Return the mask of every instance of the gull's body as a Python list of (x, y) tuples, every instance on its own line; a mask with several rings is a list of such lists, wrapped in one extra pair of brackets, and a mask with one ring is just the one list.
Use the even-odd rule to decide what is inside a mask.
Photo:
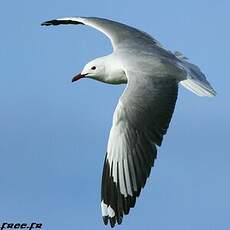
[(160, 146), (164, 135), (167, 131), (176, 102), (178, 90), (178, 82), (199, 96), (214, 96), (215, 92), (198, 67), (188, 62), (187, 59), (177, 52), (175, 54), (165, 49), (153, 38), (149, 35), (136, 29), (123, 24), (108, 20), (99, 18), (73, 17), (57, 19), (45, 22), (41, 25), (78, 24), (88, 25), (98, 29), (110, 38), (113, 48), (112, 54), (98, 58), (88, 63), (80, 74), (73, 78), (74, 81), (84, 77), (90, 78), (112, 84), (120, 84), (127, 83), (127, 86), (119, 101), (113, 116), (113, 124), (110, 132), (102, 178), (101, 205), (103, 219), (106, 225), (109, 219), (112, 228), (116, 223), (120, 224), (124, 214), (128, 214), (131, 207), (134, 207), (136, 199), (139, 195), (149, 175), (157, 154), (157, 150), (156, 145)]

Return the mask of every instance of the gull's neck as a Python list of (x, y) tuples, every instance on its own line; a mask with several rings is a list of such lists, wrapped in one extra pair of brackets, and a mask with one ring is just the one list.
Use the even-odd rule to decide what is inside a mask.
[(105, 83), (114, 84), (123, 84), (127, 83), (127, 78), (124, 70), (121, 63), (114, 53), (111, 54), (102, 58), (104, 58), (105, 71), (105, 75), (103, 80)]

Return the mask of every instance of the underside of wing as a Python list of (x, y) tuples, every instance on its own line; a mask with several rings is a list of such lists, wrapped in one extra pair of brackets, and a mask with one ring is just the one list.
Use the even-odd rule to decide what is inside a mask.
[(157, 150), (156, 145), (161, 145), (162, 139), (167, 130), (174, 108), (177, 96), (178, 85), (176, 81), (167, 79), (160, 79), (140, 78), (136, 78), (136, 80), (130, 81), (124, 93), (120, 99), (114, 114), (113, 123), (110, 133), (107, 152), (105, 159), (102, 179), (101, 200), (101, 204), (103, 219), (105, 224), (110, 223), (112, 227), (117, 223), (120, 224), (123, 216), (129, 213), (130, 208), (134, 207), (136, 200), (145, 184), (157, 155)]

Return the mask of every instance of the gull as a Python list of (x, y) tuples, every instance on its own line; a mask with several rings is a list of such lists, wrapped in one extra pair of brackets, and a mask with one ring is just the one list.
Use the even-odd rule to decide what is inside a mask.
[(73, 82), (83, 78), (88, 78), (111, 84), (127, 84), (127, 85), (117, 104), (113, 117), (112, 127), (110, 131), (106, 154), (103, 169), (101, 191), (101, 208), (103, 220), (106, 226), (109, 222), (112, 228), (117, 224), (121, 224), (123, 216), (128, 214), (131, 208), (135, 206), (136, 199), (140, 194), (141, 190), (145, 185), (146, 181), (150, 174), (151, 169), (157, 156), (157, 147), (161, 145), (163, 137), (166, 133), (174, 110), (178, 92), (178, 83), (182, 84), (186, 88), (199, 96), (206, 96), (211, 97), (216, 95), (215, 91), (207, 80), (205, 76), (197, 66), (191, 63), (179, 52), (174, 53), (166, 49), (155, 39), (148, 34), (137, 29), (121, 23), (106, 19), (93, 17), (67, 17), (47, 21), (41, 24), (46, 26), (53, 25), (68, 24), (72, 24), (76, 25), (80, 24), (90, 26), (102, 32), (110, 39), (114, 51), (109, 55), (97, 58), (86, 64), (81, 73), (75, 76), (72, 80)]

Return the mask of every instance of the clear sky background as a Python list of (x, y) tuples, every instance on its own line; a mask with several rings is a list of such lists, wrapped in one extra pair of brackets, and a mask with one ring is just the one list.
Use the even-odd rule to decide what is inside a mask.
[(71, 84), (72, 77), (81, 70), (86, 63), (94, 58), (111, 52), (110, 42), (103, 34), (91, 28), (80, 26), (40, 27), (41, 22), (58, 17), (67, 16), (95, 16), (109, 18), (134, 26), (151, 34), (169, 49), (180, 51), (194, 63), (200, 66), (219, 95), (214, 98), (201, 98), (180, 87), (176, 109), (170, 127), (158, 154), (158, 158), (146, 186), (137, 202), (136, 206), (117, 229), (132, 229), (195, 230), (228, 230), (230, 226), (230, 156), (229, 137), (230, 95), (229, 84), (230, 49), (229, 14), (230, 4), (228, 0), (203, 0), (185, 1), (180, 0), (168, 1), (164, 0), (148, 1), (119, 0), (113, 1), (104, 0), (96, 1), (27, 1), (23, 0), (17, 1), (0, 1), (0, 169), (0, 222), (42, 222), (45, 229), (53, 230), (74, 229), (105, 229), (101, 221), (100, 198), (101, 174), (114, 107), (125, 86), (106, 85), (92, 80), (83, 80), (75, 84)]

